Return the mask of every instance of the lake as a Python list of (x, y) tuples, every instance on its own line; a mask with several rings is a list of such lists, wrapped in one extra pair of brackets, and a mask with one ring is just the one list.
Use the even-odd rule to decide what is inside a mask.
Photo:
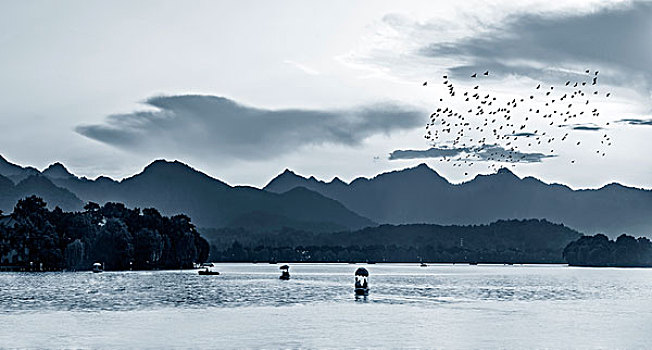
[[(649, 348), (652, 343), (652, 269), (580, 268), (557, 265), (432, 265), (420, 268), (418, 264), (291, 264), (292, 280), (278, 280), (280, 264), (216, 264), (214, 269), (222, 273), (218, 276), (199, 276), (196, 270), (131, 272), (0, 273), (0, 347), (5, 348), (314, 348), (533, 348), (578, 349)], [(367, 298), (356, 298), (353, 293), (353, 273), (359, 265), (369, 269), (371, 292)]]

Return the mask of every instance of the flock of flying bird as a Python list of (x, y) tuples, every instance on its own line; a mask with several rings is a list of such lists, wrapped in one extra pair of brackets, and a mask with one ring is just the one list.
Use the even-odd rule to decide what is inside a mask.
[[(546, 86), (539, 84), (528, 94), (517, 98), (503, 99), (477, 84), (471, 89), (462, 91), (457, 89), (447, 75), (442, 76), (442, 83), (446, 88), (446, 96), (439, 98), (439, 106), (430, 116), (424, 137), (435, 147), (452, 150), (454, 155), (450, 157), (441, 156), (440, 161), (452, 162), (456, 167), (471, 166), (478, 161), (488, 161), (488, 168), (496, 170), (504, 163), (530, 162), (534, 156), (537, 161), (542, 158), (555, 156), (555, 150), (570, 144), (581, 147), (583, 141), (570, 133), (576, 130), (600, 131), (611, 123), (607, 122), (599, 126), (595, 122), (600, 115), (598, 108), (594, 108), (590, 101), (599, 97), (611, 97), (611, 92), (602, 93), (597, 89), (599, 72), (587, 69), (578, 81), (567, 81), (559, 86)], [(594, 150), (596, 155), (604, 157), (607, 149), (613, 142), (608, 134), (604, 133)], [(486, 71), (482, 73), (474, 73), (470, 77), (476, 81), (489, 76), (490, 72)], [(588, 118), (592, 121), (589, 125), (572, 123)], [(427, 80), (422, 86), (428, 86)], [(576, 160), (569, 160), (573, 165)]]

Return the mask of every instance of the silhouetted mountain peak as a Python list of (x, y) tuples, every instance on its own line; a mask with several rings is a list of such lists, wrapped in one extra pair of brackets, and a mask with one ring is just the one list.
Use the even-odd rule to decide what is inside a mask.
[(276, 180), (277, 179), (285, 180), (290, 179), (298, 179), (305, 180), (305, 178), (297, 174), (293, 171), (289, 169), (286, 168), (282, 173), (275, 177), (272, 181)]
[(515, 174), (507, 168), (505, 167), (501, 167), (497, 172), (496, 174), (503, 175), (511, 175), (515, 176)]
[(145, 167), (143, 173), (150, 171), (154, 171), (162, 169), (191, 169), (191, 167), (177, 160), (170, 161), (163, 159), (159, 159), (154, 161)]
[(609, 189), (616, 190), (625, 189), (629, 189), (629, 187), (622, 185), (618, 183), (612, 182), (602, 187), (602, 189)]
[(116, 183), (118, 182), (106, 176), (100, 176), (94, 180), (96, 181), (94, 182), (99, 183)]
[(297, 174), (293, 172), (293, 171), (288, 168), (287, 168), (278, 176), (297, 176)]
[(266, 190), (279, 193), (284, 192), (296, 186), (302, 185), (306, 183), (308, 179), (296, 174), (291, 170), (286, 168), (283, 172), (272, 179), (263, 189)]
[(484, 183), (487, 181), (493, 182), (500, 181), (498, 182), (513, 181), (515, 180), (518, 181), (522, 180), (518, 176), (508, 169), (502, 166), (496, 173), (490, 174), (479, 174), (472, 180), (467, 183), (476, 183), (480, 182)]
[(58, 162), (52, 164), (41, 173), (44, 175), (50, 178), (67, 178), (76, 177), (66, 169), (64, 165)]
[(18, 186), (24, 186), (45, 185), (50, 186), (50, 185), (54, 186), (54, 184), (46, 177), (40, 174), (34, 174), (36, 175), (31, 175), (20, 181), (17, 185)]
[(157, 183), (164, 184), (160, 181), (178, 181), (178, 184), (188, 183), (192, 181), (207, 181), (220, 184), (223, 186), (230, 187), (229, 185), (217, 179), (211, 177), (193, 168), (188, 165), (177, 160), (170, 161), (159, 159), (146, 166), (142, 172), (129, 178), (122, 180), (121, 183), (127, 182), (131, 182), (137, 179), (141, 181), (148, 181), (152, 184)]
[(604, 186), (597, 190), (601, 190), (617, 192), (625, 192), (625, 191), (649, 193), (652, 192), (652, 190), (645, 189), (641, 188), (631, 187), (620, 184), (620, 183), (613, 182)]
[(177, 160), (171, 161), (160, 159), (148, 164), (144, 169), (139, 175), (168, 175), (189, 174), (200, 173), (200, 172), (181, 162)]
[(427, 176), (431, 176), (433, 175), (436, 177), (444, 179), (433, 169), (431, 168), (427, 165), (428, 164), (422, 163), (414, 167), (408, 168), (400, 170), (393, 172), (382, 174), (380, 176), (387, 174), (422, 174)]
[(32, 167), (24, 167), (10, 162), (0, 155), (0, 174), (13, 180), (14, 182), (18, 182), (30, 175), (39, 174), (40, 172), (36, 169)]
[(34, 174), (26, 177), (15, 186), (15, 190), (18, 194), (17, 199), (23, 198), (32, 195), (36, 195), (44, 199), (50, 208), (58, 206), (65, 210), (76, 210), (81, 209), (83, 203), (76, 195), (65, 188), (58, 187), (48, 178), (40, 174)]
[(363, 181), (371, 181), (385, 179), (399, 179), (403, 181), (407, 180), (410, 181), (430, 181), (434, 180), (441, 183), (449, 184), (449, 182), (426, 164), (422, 163), (417, 166), (380, 174), (375, 177), (370, 179), (366, 178), (360, 178), (356, 179), (351, 183)]

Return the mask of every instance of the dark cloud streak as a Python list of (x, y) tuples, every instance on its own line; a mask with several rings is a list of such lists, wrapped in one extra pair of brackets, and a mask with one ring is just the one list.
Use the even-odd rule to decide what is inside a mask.
[(594, 126), (576, 126), (572, 127), (573, 130), (588, 131), (598, 131), (603, 129), (602, 127)]
[(458, 155), (464, 152), (468, 152), (472, 151), (468, 148), (438, 148), (434, 147), (426, 150), (396, 150), (390, 153), (388, 160), (411, 159), (434, 158), (453, 157)]
[(359, 145), (364, 139), (377, 134), (388, 134), (394, 131), (417, 128), (423, 123), (424, 113), (413, 108), (389, 104), (381, 104), (347, 110), (265, 109), (248, 107), (222, 97), (197, 95), (151, 97), (146, 103), (158, 110), (152, 111), (139, 111), (131, 113), (107, 116), (105, 124), (77, 126), (76, 131), (87, 137), (117, 147), (135, 152), (164, 152), (168, 150), (178, 153), (233, 157), (245, 159), (265, 159), (291, 152), (302, 146), (330, 144), (353, 146)]
[[(505, 72), (539, 78), (545, 75), (540, 69), (523, 62), (537, 62), (545, 66), (571, 64), (597, 64), (615, 67), (622, 72), (635, 73), (649, 84), (652, 80), (649, 68), (652, 64), (652, 52), (649, 48), (652, 12), (652, 2), (632, 2), (604, 8), (598, 11), (583, 15), (565, 14), (555, 16), (535, 14), (521, 14), (510, 16), (502, 27), (491, 29), (480, 35), (452, 42), (432, 44), (421, 48), (418, 52), (421, 56), (458, 58), (471, 64), (451, 68), (451, 72), (467, 78), (468, 73), (490, 68), (498, 73)], [(614, 75), (603, 76), (606, 82), (623, 85), (631, 84), (630, 77)], [(571, 78), (569, 73), (565, 73), (567, 78)]]
[(621, 123), (622, 123), (630, 125), (639, 126), (652, 126), (652, 119), (622, 119), (616, 122)]
[[(516, 162), (529, 163), (538, 163), (547, 158), (553, 158), (557, 155), (548, 155), (541, 153), (534, 152), (530, 153), (526, 153), (517, 151), (510, 151), (498, 145), (492, 144), (479, 147), (469, 148), (465, 147), (459, 148), (435, 147), (425, 150), (396, 150), (390, 153), (388, 160), (422, 159), (429, 158), (452, 158), (464, 154), (468, 154), (469, 158), (459, 158), (463, 160), (476, 161)], [(512, 159), (506, 158), (511, 155)]]

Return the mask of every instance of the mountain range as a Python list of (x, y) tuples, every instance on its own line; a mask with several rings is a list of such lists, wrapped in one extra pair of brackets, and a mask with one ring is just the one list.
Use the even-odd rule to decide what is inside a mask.
[[(247, 186), (231, 186), (177, 161), (171, 162), (159, 160), (153, 162), (137, 175), (118, 181), (103, 177), (91, 180), (73, 175), (61, 163), (55, 163), (42, 172), (32, 173), (31, 168), (23, 168), (0, 158), (0, 169), (12, 169), (11, 178), (0, 173), (0, 209), (9, 213), (17, 200), (32, 194), (42, 197), (51, 207), (58, 206), (65, 210), (80, 210), (85, 202), (92, 201), (102, 204), (109, 201), (121, 202), (130, 207), (154, 207), (166, 215), (182, 213), (189, 215), (199, 227), (218, 227), (241, 226), (250, 229), (268, 229), (290, 227), (318, 232), (356, 229), (376, 225), (372, 221), (349, 210), (336, 201), (304, 188), (293, 189), (282, 194), (278, 194)], [(16, 185), (12, 179), (21, 180)]]
[(545, 183), (533, 177), (520, 178), (505, 168), (494, 174), (477, 176), (468, 182), (452, 184), (426, 165), (381, 174), (371, 178), (358, 178), (348, 183), (336, 178), (328, 183), (312, 177), (304, 177), (286, 169), (262, 189), (246, 186), (231, 186), (178, 161), (157, 160), (145, 167), (142, 172), (119, 181), (102, 176), (93, 180), (73, 175), (61, 163), (54, 163), (43, 171), (10, 163), (0, 156), (0, 209), (8, 213), (18, 199), (33, 194), (43, 197), (51, 207), (58, 206), (65, 210), (81, 210), (85, 202), (92, 201), (102, 204), (108, 201), (121, 202), (131, 207), (155, 207), (165, 215), (188, 214), (198, 226), (207, 228), (236, 227), (262, 231), (286, 227), (315, 232), (328, 232), (359, 229), (380, 224), (408, 224), (421, 223), (445, 225), (485, 224), (502, 219), (544, 219), (565, 225), (586, 234), (604, 233), (612, 237), (625, 233), (633, 235), (652, 235), (652, 191), (629, 187), (614, 183), (598, 189), (574, 190), (564, 185)]
[(563, 224), (584, 233), (604, 233), (613, 237), (623, 233), (652, 236), (652, 191), (629, 187), (613, 183), (598, 189), (588, 189), (574, 190), (561, 184), (547, 184), (533, 177), (520, 178), (504, 167), (492, 175), (479, 175), (470, 181), (459, 184), (452, 184), (426, 165), (422, 164), (416, 167), (381, 174), (373, 178), (358, 178), (348, 183), (336, 178), (330, 182), (299, 176), (288, 169), (269, 182), (263, 189), (271, 192), (280, 193), (299, 187), (307, 188), (340, 202), (350, 209), (378, 223), (400, 224), (413, 223), (428, 223), (444, 225), (457, 224), (482, 224), (501, 219), (539, 218)]

